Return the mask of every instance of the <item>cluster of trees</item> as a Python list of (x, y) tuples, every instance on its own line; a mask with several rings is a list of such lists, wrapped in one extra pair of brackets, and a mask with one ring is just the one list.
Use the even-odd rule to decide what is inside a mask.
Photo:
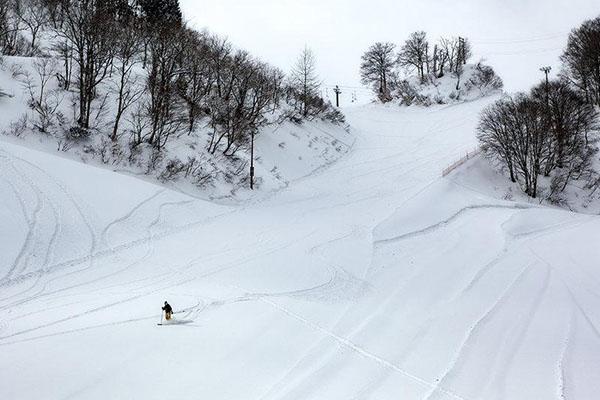
[(483, 112), (478, 129), (479, 140), (485, 153), (501, 161), (508, 171), (513, 182), (519, 182), (525, 193), (534, 198), (539, 196), (538, 181), (540, 176), (552, 177), (549, 198), (554, 199), (565, 190), (570, 180), (593, 177), (593, 160), (597, 150), (594, 146), (598, 129), (598, 89), (600, 85), (600, 18), (587, 22), (571, 33), (567, 47), (562, 58), (564, 65), (563, 73), (556, 80), (548, 80), (535, 87), (527, 94), (521, 93), (501, 99)]
[(392, 93), (398, 86), (399, 82), (398, 68), (411, 72), (415, 72), (423, 84), (429, 77), (440, 78), (449, 72), (457, 77), (457, 91), (460, 84), (460, 79), (463, 73), (463, 67), (472, 56), (472, 50), (469, 40), (465, 38), (443, 38), (437, 43), (431, 45), (425, 32), (419, 31), (411, 34), (398, 51), (394, 43), (375, 43), (363, 54), (360, 70), (361, 78), (363, 84), (372, 86), (374, 90), (382, 101), (389, 101), (393, 98)]
[(584, 22), (581, 27), (572, 31), (569, 37), (567, 47), (561, 58), (564, 66), (563, 78), (567, 80), (580, 91), (587, 101), (600, 107), (600, 17)]
[(51, 16), (45, 6), (45, 0), (2, 0), (0, 3), (0, 53), (7, 55), (34, 55), (39, 54), (39, 36), (45, 26), (49, 23)]
[[(129, 145), (134, 147), (144, 143), (159, 151), (168, 145), (170, 138), (197, 130), (199, 122), (211, 129), (207, 150), (213, 154), (218, 151), (227, 156), (232, 156), (247, 145), (252, 135), (271, 120), (269, 114), (298, 121), (320, 115), (339, 123), (343, 117), (320, 97), (320, 82), (316, 76), (314, 55), (306, 48), (290, 76), (236, 48), (226, 40), (206, 32), (199, 32), (185, 26), (178, 0), (1, 0), (0, 5), (0, 51), (6, 55), (39, 55), (41, 61), (35, 62), (34, 73), (47, 79), (57, 79), (61, 91), (74, 93), (73, 127), (67, 130), (73, 139), (97, 133), (106, 135), (116, 144), (125, 133), (129, 134)], [(46, 80), (42, 86), (37, 82), (30, 85), (32, 109), (46, 113), (59, 108), (47, 103), (57, 96), (47, 96), (43, 89), (50, 86)], [(108, 131), (101, 131), (95, 123), (99, 116), (110, 107), (112, 125)], [(48, 33), (50, 48), (40, 50), (39, 35), (43, 32)], [(52, 116), (45, 115), (44, 132), (52, 125)]]

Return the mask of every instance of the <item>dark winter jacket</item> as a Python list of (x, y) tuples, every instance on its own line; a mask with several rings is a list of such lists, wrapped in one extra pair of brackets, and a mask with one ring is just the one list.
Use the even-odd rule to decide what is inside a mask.
[(168, 304), (167, 304), (161, 309), (163, 310), (167, 313), (171, 313), (173, 312), (172, 307)]

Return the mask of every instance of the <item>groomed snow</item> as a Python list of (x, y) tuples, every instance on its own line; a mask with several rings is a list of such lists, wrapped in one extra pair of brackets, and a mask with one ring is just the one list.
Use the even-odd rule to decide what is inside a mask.
[[(142, 181), (0, 141), (0, 399), (328, 399), (431, 399), (594, 399), (600, 391), (600, 247), (600, 219), (523, 202), (510, 202), (490, 196), (484, 179), (467, 186), (454, 174), (441, 179), (441, 170), (477, 145), (474, 132), (479, 112), (493, 97), (458, 105), (421, 108), (371, 105), (345, 110), (357, 140), (345, 158), (266, 197), (260, 194), (241, 205), (225, 206), (199, 200)], [(158, 326), (162, 301), (168, 300), (176, 310), (174, 325)]]

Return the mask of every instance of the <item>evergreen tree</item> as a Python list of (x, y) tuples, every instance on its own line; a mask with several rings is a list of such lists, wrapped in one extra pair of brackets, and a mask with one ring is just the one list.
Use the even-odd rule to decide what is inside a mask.
[(168, 26), (168, 27), (181, 25), (182, 21), (182, 14), (178, 0), (140, 0), (139, 4), (142, 14), (145, 19), (147, 24), (154, 27), (159, 26)]

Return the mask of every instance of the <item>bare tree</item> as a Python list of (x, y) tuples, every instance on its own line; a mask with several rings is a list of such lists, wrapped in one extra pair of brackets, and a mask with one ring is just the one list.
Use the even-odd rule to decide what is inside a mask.
[(113, 84), (112, 91), (117, 95), (117, 105), (115, 113), (111, 139), (114, 143), (117, 139), (118, 135), (120, 122), (124, 114), (134, 102), (140, 99), (144, 91), (138, 80), (138, 75), (134, 69), (141, 61), (139, 56), (142, 43), (142, 39), (139, 30), (132, 24), (127, 24), (120, 27), (117, 34), (114, 62), (117, 76), (116, 80)]
[(598, 114), (591, 105), (586, 103), (584, 99), (565, 82), (555, 81), (548, 85), (542, 84), (533, 89), (530, 95), (521, 94), (500, 100), (483, 111), (478, 129), (478, 135), (482, 148), (486, 154), (499, 160), (507, 167), (513, 182), (519, 182), (527, 194), (535, 198), (538, 194), (538, 179), (539, 175), (552, 176), (552, 192), (564, 191), (571, 179), (580, 177), (590, 171), (592, 157), (595, 152), (588, 140), (588, 135), (598, 131)]
[(79, 0), (64, 8), (64, 22), (57, 31), (58, 35), (66, 41), (67, 45), (73, 49), (75, 62), (77, 66), (77, 87), (79, 94), (79, 109), (78, 122), (81, 127), (85, 129), (89, 128), (92, 108), (92, 103), (96, 97), (96, 90), (107, 76), (111, 66), (115, 45), (114, 20), (110, 10), (105, 9), (101, 0)]
[(313, 103), (319, 96), (319, 91), (321, 83), (316, 72), (316, 60), (313, 52), (307, 46), (302, 52), (291, 73), (290, 80), (291, 85), (297, 92), (300, 105), (300, 113), (305, 118), (309, 117), (312, 113)]
[(216, 35), (213, 35), (208, 38), (210, 50), (208, 60), (210, 64), (210, 68), (211, 74), (213, 74), (215, 78), (215, 88), (216, 96), (222, 97), (224, 93), (223, 87), (226, 83), (223, 78), (225, 75), (223, 71), (227, 69), (233, 52), (231, 43), (226, 38), (222, 38)]
[(568, 170), (568, 175), (565, 186), (574, 173), (583, 170), (588, 161), (589, 136), (598, 130), (598, 114), (592, 105), (590, 104), (564, 81), (551, 81), (547, 86), (545, 82), (533, 88), (531, 96), (540, 103), (545, 105), (547, 124), (552, 140), (545, 162), (545, 175), (549, 176), (555, 168)]
[(20, 13), (19, 18), (26, 27), (31, 37), (29, 54), (33, 55), (37, 49), (37, 40), (39, 35), (42, 30), (49, 22), (50, 18), (48, 10), (42, 0), (23, 0), (22, 5), (20, 8)]
[(457, 93), (458, 99), (460, 96), (460, 90), (461, 80), (464, 73), (464, 65), (460, 62), (458, 62), (455, 67), (455, 69), (453, 73), (457, 80), (456, 86), (455, 89)]
[(182, 60), (182, 68), (186, 71), (177, 78), (177, 88), (179, 96), (183, 99), (187, 107), (188, 121), (188, 133), (192, 133), (195, 129), (197, 120), (206, 114), (205, 102), (215, 84), (216, 78), (216, 74), (212, 69), (209, 60), (211, 56), (211, 49), (208, 40), (204, 34), (200, 34), (194, 31), (186, 29), (182, 36), (185, 41)]
[(285, 73), (281, 70), (277, 68), (270, 67), (268, 68), (269, 80), (272, 86), (271, 95), (272, 96), (271, 103), (272, 107), (271, 112), (274, 113), (281, 107), (281, 102), (283, 97), (284, 89), (284, 83), (286, 78)]
[(509, 125), (510, 117), (514, 109), (514, 99), (503, 99), (488, 107), (482, 112), (478, 128), (478, 136), (483, 152), (490, 157), (496, 158), (500, 161), (505, 164), (509, 172), (511, 181), (517, 183), (516, 167), (515, 169), (514, 160), (515, 147), (512, 139), (513, 133)]
[(467, 38), (462, 38), (462, 43), (460, 43), (460, 57), (463, 64), (463, 65), (467, 63), (472, 57), (473, 55), (473, 51), (471, 41)]
[(388, 87), (389, 80), (393, 73), (397, 57), (395, 53), (395, 45), (392, 43), (384, 43), (378, 42), (371, 46), (362, 57), (362, 61), (360, 69), (361, 79), (362, 83), (366, 85), (372, 85), (377, 92), (380, 99), (385, 102), (391, 100), (390, 90)]
[(512, 181), (520, 183), (525, 193), (534, 198), (538, 197), (538, 179), (544, 168), (543, 162), (549, 150), (551, 138), (547, 133), (547, 120), (544, 116), (545, 112), (543, 104), (530, 98), (522, 93), (514, 97), (509, 97), (498, 101), (483, 112), (478, 129), (478, 137), (483, 150), (488, 156), (497, 158), (508, 167)]
[(226, 62), (220, 64), (219, 75), (219, 92), (212, 96), (209, 103), (209, 107), (211, 111), (210, 122), (213, 132), (211, 136), (211, 140), (208, 146), (208, 151), (214, 154), (218, 149), (223, 139), (227, 137), (228, 143), (223, 153), (226, 153), (242, 130), (241, 110), (238, 110), (239, 104), (236, 97), (238, 88), (241, 90), (248, 90), (244, 81), (244, 73), (247, 64), (251, 62), (249, 54), (244, 51), (237, 51), (233, 57), (226, 57)]
[(600, 107), (600, 16), (598, 18), (584, 22), (579, 28), (573, 30), (570, 35), (566, 49), (561, 57), (565, 70), (563, 75), (583, 93), (587, 101)]
[[(460, 43), (458, 38), (441, 38), (439, 46), (443, 56), (442, 70), (446, 66), (444, 65), (448, 64), (448, 71), (453, 72), (456, 70), (456, 67), (459, 63)], [(446, 71), (442, 71), (442, 73)]]
[(412, 33), (401, 49), (398, 58), (398, 62), (402, 67), (409, 68), (414, 68), (423, 83), (425, 81), (426, 73), (427, 72), (426, 68), (429, 64), (430, 60), (429, 49), (429, 44), (427, 40), (426, 33), (422, 31)]
[(0, 3), (0, 53), (5, 55), (14, 56), (21, 54), (25, 47), (25, 42), (21, 35), (24, 28), (19, 17), (22, 13), (22, 9), (20, 0), (2, 0)]
[(63, 101), (56, 90), (48, 90), (48, 86), (55, 75), (57, 64), (55, 58), (38, 58), (33, 63), (34, 76), (27, 72), (24, 77), (23, 85), (25, 85), (29, 98), (28, 105), (35, 113), (37, 117), (34, 123), (34, 127), (43, 133), (49, 133), (49, 128), (54, 124), (56, 115), (58, 108)]
[(220, 96), (214, 94), (207, 105), (210, 112), (210, 124), (213, 130), (208, 149), (213, 154), (222, 147), (222, 153), (227, 156), (233, 156), (241, 148), (247, 145), (260, 128), (268, 123), (266, 116), (270, 106), (280, 97), (281, 87), (283, 80), (281, 71), (272, 68), (265, 64), (253, 59), (246, 51), (238, 51), (229, 60), (221, 71), (222, 89)]
[(262, 126), (266, 125), (268, 121), (265, 117), (266, 111), (273, 97), (272, 93), (278, 89), (270, 79), (272, 74), (268, 65), (252, 60), (244, 64), (240, 75), (237, 80), (236, 89), (233, 93), (234, 112), (230, 116), (232, 122), (228, 125), (233, 129), (230, 129), (227, 135), (227, 145), (223, 153), (226, 155), (234, 155), (240, 147), (244, 146), (251, 140), (251, 136), (256, 134)]
[(11, 11), (9, 6), (9, 2), (3, 0), (0, 4), (0, 45), (3, 47), (9, 32), (9, 15)]
[(63, 67), (63, 73), (57, 73), (57, 77), (59, 81), (59, 85), (65, 90), (69, 90), (71, 85), (73, 69), (73, 48), (71, 43), (67, 40), (60, 40), (54, 44), (53, 49), (62, 61)]
[(158, 30), (150, 42), (150, 51), (151, 57), (146, 86), (149, 96), (147, 107), (148, 114), (151, 120), (151, 131), (146, 140), (159, 151), (166, 144), (170, 136), (179, 132), (185, 121), (181, 100), (177, 94), (176, 80), (178, 76), (186, 72), (180, 68), (182, 64), (183, 42), (177, 39), (181, 31), (178, 26), (169, 26)]

